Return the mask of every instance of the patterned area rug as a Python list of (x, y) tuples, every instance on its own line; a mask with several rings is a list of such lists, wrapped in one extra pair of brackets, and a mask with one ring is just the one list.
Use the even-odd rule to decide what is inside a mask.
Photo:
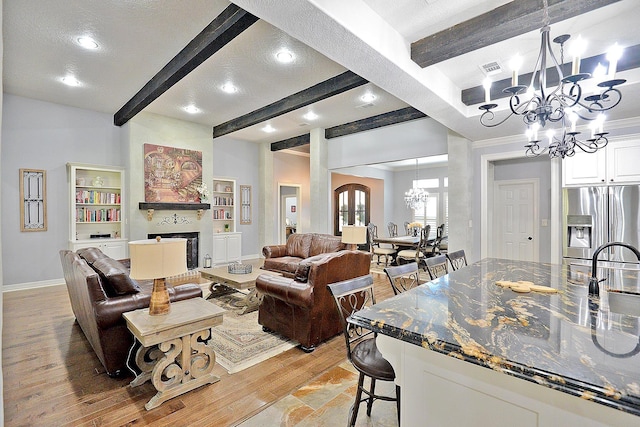
[(210, 299), (213, 303), (228, 311), (223, 315), (223, 324), (212, 328), (212, 337), (210, 343), (216, 354), (216, 361), (226, 369), (231, 374), (240, 371), (272, 357), (298, 345), (299, 344), (274, 333), (267, 333), (262, 331), (262, 326), (258, 324), (258, 310), (244, 315), (239, 314), (243, 307), (239, 304), (243, 295), (236, 292)]

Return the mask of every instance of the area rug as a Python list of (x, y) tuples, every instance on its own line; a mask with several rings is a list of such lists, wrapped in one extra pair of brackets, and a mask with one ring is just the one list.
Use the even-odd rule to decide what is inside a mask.
[[(378, 274), (383, 276), (386, 277), (386, 273), (384, 271), (384, 267), (385, 269), (384, 263), (377, 264), (375, 261), (371, 263), (370, 270), (372, 274)], [(421, 283), (426, 282), (431, 280), (427, 272), (420, 268), (419, 272), (419, 276)]]
[(240, 302), (243, 297), (241, 293), (233, 292), (226, 295), (213, 298), (209, 300), (227, 311), (224, 315), (222, 324), (212, 328), (212, 338), (209, 342), (216, 354), (216, 362), (225, 368), (231, 374), (238, 372), (292, 348), (299, 344), (277, 334), (263, 332), (262, 326), (258, 324), (258, 311), (240, 315), (242, 308)]

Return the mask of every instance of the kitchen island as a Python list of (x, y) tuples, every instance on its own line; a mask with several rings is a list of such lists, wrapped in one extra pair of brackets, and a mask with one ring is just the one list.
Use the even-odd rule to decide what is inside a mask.
[[(472, 426), (595, 426), (608, 425), (621, 426), (640, 425), (640, 323), (637, 317), (609, 310), (607, 286), (623, 286), (618, 283), (603, 283), (599, 298), (588, 296), (588, 266), (568, 266), (494, 259), (485, 259), (356, 313), (350, 318), (351, 322), (378, 332), (378, 347), (396, 371), (396, 382), (402, 389), (401, 410), (402, 425)], [(557, 289), (558, 293), (520, 293), (495, 285), (498, 280), (527, 281)], [(624, 280), (625, 290), (639, 291), (638, 271), (623, 271), (610, 275)]]

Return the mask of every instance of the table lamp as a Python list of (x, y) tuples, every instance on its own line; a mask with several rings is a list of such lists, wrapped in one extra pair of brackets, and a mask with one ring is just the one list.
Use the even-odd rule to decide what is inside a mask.
[(130, 269), (130, 277), (137, 280), (154, 279), (149, 309), (149, 314), (153, 316), (168, 314), (170, 310), (170, 304), (169, 295), (165, 285), (165, 278), (182, 274), (187, 271), (186, 260), (186, 245), (187, 239), (181, 238), (169, 238), (163, 239), (156, 237), (155, 239), (143, 240), (129, 242), (131, 271)]
[(348, 245), (348, 250), (355, 250), (357, 249), (356, 245), (366, 243), (367, 240), (366, 235), (367, 230), (365, 226), (345, 225), (342, 228), (342, 242)]

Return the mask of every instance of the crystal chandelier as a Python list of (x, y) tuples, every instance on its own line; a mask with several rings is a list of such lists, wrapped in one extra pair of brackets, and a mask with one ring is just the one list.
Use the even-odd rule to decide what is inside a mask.
[(427, 200), (428, 196), (428, 192), (422, 188), (416, 188), (415, 186), (418, 179), (418, 159), (416, 159), (415, 179), (413, 182), (413, 186), (409, 190), (405, 192), (404, 198), (407, 208), (414, 210), (422, 208)]
[[(502, 91), (510, 95), (509, 106), (511, 111), (503, 120), (498, 120), (492, 110), (498, 105), (490, 101), (490, 80), (484, 80), (485, 103), (479, 107), (483, 112), (480, 118), (481, 124), (487, 127), (494, 127), (503, 123), (514, 114), (522, 117), (527, 129), (528, 142), (525, 146), (527, 157), (535, 157), (547, 152), (550, 158), (574, 156), (576, 147), (585, 152), (593, 153), (607, 145), (607, 132), (603, 131), (605, 117), (603, 112), (616, 107), (622, 99), (622, 93), (615, 87), (627, 81), (614, 78), (618, 61), (623, 51), (616, 43), (607, 55), (609, 66), (607, 72), (599, 63), (593, 75), (598, 87), (595, 94), (584, 96), (586, 92), (579, 82), (593, 77), (588, 73), (580, 73), (580, 56), (585, 46), (580, 37), (572, 44), (573, 58), (571, 75), (565, 76), (562, 70), (564, 59), (564, 43), (570, 38), (569, 34), (559, 36), (552, 40), (560, 46), (560, 63), (556, 58), (550, 43), (550, 30), (547, 0), (544, 0), (544, 14), (540, 50), (529, 86), (518, 84), (518, 69), (521, 63), (521, 58), (515, 58), (510, 66), (513, 70), (512, 85)], [(583, 141), (579, 140), (575, 125), (579, 119), (591, 122), (591, 137)], [(559, 84), (555, 87), (547, 88), (547, 58), (551, 59), (552, 67), (557, 71)], [(550, 129), (544, 134), (548, 139), (548, 144), (545, 148), (540, 146), (539, 130), (548, 123), (559, 123), (559, 131), (557, 135), (555, 130)]]

